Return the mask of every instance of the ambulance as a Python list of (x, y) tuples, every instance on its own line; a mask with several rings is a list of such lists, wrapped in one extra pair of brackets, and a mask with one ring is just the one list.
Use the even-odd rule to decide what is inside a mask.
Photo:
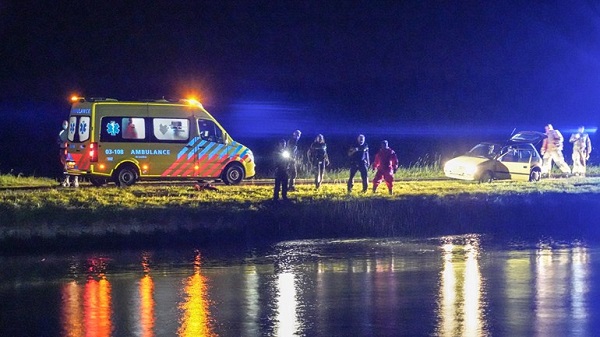
[(252, 178), (255, 174), (255, 163), (252, 151), (245, 146), (233, 140), (213, 116), (198, 102), (194, 100), (119, 101), (114, 99), (71, 97), (72, 105), (68, 120), (67, 167), (67, 174), (86, 177), (96, 186), (101, 186), (112, 180), (118, 186), (129, 186), (140, 180), (180, 180), (185, 179), (202, 180), (209, 179), (220, 180), (229, 185), (239, 184), (244, 178)]

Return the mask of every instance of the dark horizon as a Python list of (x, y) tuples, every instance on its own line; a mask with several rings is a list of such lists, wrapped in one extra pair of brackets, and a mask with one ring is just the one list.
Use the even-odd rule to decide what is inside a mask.
[(316, 133), (351, 138), (360, 132), (378, 137), (408, 137), (423, 136), (489, 139), (503, 137), (515, 128), (541, 131), (548, 122), (566, 134), (581, 124), (595, 130), (600, 114), (600, 9), (593, 2), (581, 0), (570, 3), (558, 1), (539, 3), (512, 1), (496, 3), (473, 1), (457, 3), (379, 1), (294, 2), (230, 1), (193, 3), (157, 1), (150, 4), (143, 2), (60, 2), (48, 3), (28, 1), (0, 4), (0, 30), (3, 70), (0, 74), (0, 123), (20, 126), (1, 133), (0, 138), (8, 156), (0, 161), (2, 173), (21, 163), (22, 153), (37, 152), (29, 138), (44, 139), (53, 143), (61, 121), (67, 116), (71, 94), (128, 99), (195, 96), (238, 140), (282, 137), (299, 127), (309, 141)]

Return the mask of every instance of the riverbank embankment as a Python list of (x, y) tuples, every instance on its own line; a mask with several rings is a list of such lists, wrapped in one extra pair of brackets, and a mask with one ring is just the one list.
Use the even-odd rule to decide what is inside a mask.
[(187, 245), (200, 246), (228, 244), (250, 246), (273, 241), (320, 238), (387, 237), (427, 237), (473, 233), (488, 234), (516, 240), (567, 235), (581, 239), (598, 237), (596, 209), (600, 206), (600, 180), (595, 179), (568, 179), (544, 182), (537, 184), (521, 183), (470, 184), (462, 182), (410, 182), (398, 184), (395, 195), (386, 195), (383, 187), (378, 194), (346, 193), (344, 184), (327, 185), (317, 192), (309, 186), (300, 186), (299, 191), (289, 194), (294, 199), (289, 202), (274, 202), (270, 200), (272, 191), (268, 186), (250, 186), (224, 187), (216, 191), (197, 191), (188, 186), (165, 186), (87, 189), (55, 189), (39, 191), (3, 191), (0, 203), (0, 253), (13, 253), (39, 251), (61, 251), (98, 249), (165, 248)]

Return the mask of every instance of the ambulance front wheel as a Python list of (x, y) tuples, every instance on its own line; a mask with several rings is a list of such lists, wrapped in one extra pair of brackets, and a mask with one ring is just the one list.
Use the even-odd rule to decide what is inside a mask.
[(232, 163), (226, 167), (222, 174), (222, 178), (223, 182), (227, 185), (236, 185), (240, 183), (243, 179), (244, 177), (244, 171), (243, 167), (239, 164), (235, 163)]
[(115, 184), (120, 187), (130, 186), (134, 184), (138, 178), (138, 174), (136, 168), (132, 165), (122, 165), (117, 171), (114, 177)]

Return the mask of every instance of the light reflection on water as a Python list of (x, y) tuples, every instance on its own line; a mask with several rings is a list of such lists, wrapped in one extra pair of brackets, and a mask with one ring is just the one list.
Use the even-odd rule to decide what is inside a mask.
[[(101, 336), (133, 335), (138, 336), (319, 336), (344, 335), (369, 336), (427, 335), (444, 336), (532, 335), (540, 336), (559, 335), (588, 336), (594, 331), (595, 308), (592, 275), (600, 273), (598, 250), (582, 246), (511, 250), (486, 250), (479, 236), (461, 236), (416, 242), (385, 240), (333, 241), (304, 241), (284, 243), (275, 247), (273, 253), (244, 261), (215, 262), (196, 252), (189, 263), (173, 264), (169, 259), (156, 262), (158, 253), (140, 253), (134, 262), (119, 262), (122, 257), (95, 257), (79, 262), (67, 259), (69, 265), (64, 268), (67, 278), (51, 279), (41, 285), (32, 281), (31, 289), (42, 286), (50, 299), (57, 283), (59, 294), (56, 332), (36, 333), (35, 321), (19, 316), (23, 326), (20, 335)], [(0, 281), (0, 297), (12, 294), (14, 303), (27, 294), (23, 280), (19, 280), (19, 292), (11, 292), (10, 282)], [(33, 305), (26, 309), (40, 315), (53, 313)], [(19, 330), (7, 330), (0, 320), (0, 334), (19, 335)], [(12, 311), (0, 303), (0, 314), (5, 316)], [(74, 272), (80, 264), (85, 271)]]
[(474, 237), (465, 245), (456, 245), (452, 243), (443, 244), (443, 267), (440, 277), (438, 336), (483, 336), (488, 335), (485, 325), (482, 298), (483, 292), (481, 274), (479, 268), (479, 261), (480, 255), (478, 238)]

